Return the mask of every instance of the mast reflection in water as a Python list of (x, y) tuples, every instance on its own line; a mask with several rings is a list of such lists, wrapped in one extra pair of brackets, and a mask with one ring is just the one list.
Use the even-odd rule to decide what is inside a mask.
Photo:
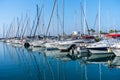
[[(19, 46), (4, 43), (0, 43), (0, 80), (120, 80), (119, 73), (120, 75), (120, 69), (118, 66), (120, 65), (119, 63), (120, 58), (110, 56), (108, 57), (99, 58), (98, 55), (96, 59), (95, 55), (93, 55), (88, 57), (84, 57), (77, 59), (72, 60), (72, 59), (66, 56), (67, 53), (62, 53), (57, 50), (55, 51), (46, 51), (42, 49), (34, 49), (34, 51), (31, 49), (26, 49), (20, 46), (18, 47)], [(110, 64), (107, 63), (110, 61)], [(115, 67), (116, 66), (118, 67)]]

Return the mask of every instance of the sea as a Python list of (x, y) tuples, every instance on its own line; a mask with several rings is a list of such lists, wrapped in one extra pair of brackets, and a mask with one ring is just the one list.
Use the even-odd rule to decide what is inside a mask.
[(34, 48), (30, 47), (28, 48), (24, 48), (23, 46), (16, 44), (7, 44), (9, 43), (0, 42), (0, 80), (120, 80), (120, 57), (116, 57), (112, 55), (106, 57), (104, 54), (98, 55), (91, 55), (77, 58), (77, 57), (72, 56), (68, 56), (67, 53), (63, 52), (61, 52), (58, 50), (48, 51), (42, 48)]

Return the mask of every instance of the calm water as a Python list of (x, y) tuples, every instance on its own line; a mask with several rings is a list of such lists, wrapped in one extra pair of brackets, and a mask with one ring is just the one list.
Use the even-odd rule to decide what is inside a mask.
[[(118, 57), (116, 57), (112, 58), (112, 57), (101, 59), (96, 60), (93, 55), (92, 59), (93, 58), (92, 60), (89, 60), (91, 57), (78, 59), (74, 60), (72, 60), (69, 58), (63, 55), (57, 51), (51, 52), (53, 51), (48, 51), (48, 52), (39, 49), (38, 51), (29, 49), (26, 49), (21, 47), (17, 47), (14, 45), (3, 43), (1, 41), (0, 46), (0, 80), (120, 80), (119, 74), (120, 75), (119, 63), (120, 58)], [(114, 66), (108, 66), (107, 60), (111, 60), (113, 65)], [(55, 54), (58, 53), (57, 55)], [(116, 67), (117, 65), (117, 68), (114, 67)]]

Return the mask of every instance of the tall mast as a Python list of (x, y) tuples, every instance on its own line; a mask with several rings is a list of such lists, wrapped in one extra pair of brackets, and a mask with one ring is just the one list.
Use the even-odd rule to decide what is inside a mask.
[(86, 34), (86, 0), (84, 0), (84, 34)]
[(82, 29), (83, 31), (82, 24), (82, 2), (80, 2), (80, 8), (81, 14), (80, 12), (81, 16), (80, 27), (80, 33), (82, 34), (83, 33)]
[(63, 1), (63, 29), (62, 36), (64, 36), (64, 0)]
[(100, 0), (99, 1), (98, 12), (98, 32), (100, 38)]
[(13, 27), (12, 32), (13, 36), (12, 34), (13, 38), (14, 38), (16, 34), (15, 33), (14, 31), (16, 31), (15, 21), (15, 17), (13, 21)]
[(16, 34), (15, 38), (16, 36), (18, 39), (19, 35), (19, 31), (20, 25), (19, 18), (17, 18), (17, 27), (18, 25)]
[(42, 31), (44, 32), (42, 32), (45, 37), (44, 25), (44, 0), (43, 1), (43, 11), (42, 22), (43, 20), (42, 25)]
[(48, 33), (50, 26), (53, 15), (55, 6), (56, 4), (56, 0), (55, 0), (53, 6), (52, 12), (50, 18), (48, 25), (46, 32), (46, 37), (48, 34)]
[(29, 35), (30, 31), (30, 17), (28, 17), (27, 23), (26, 28), (27, 26), (27, 31), (26, 36), (31, 36)]
[(38, 38), (39, 32), (39, 19), (40, 21), (39, 16), (39, 9), (38, 4), (36, 5), (37, 9), (37, 27), (36, 25), (37, 29), (36, 27), (37, 38)]
[(37, 9), (37, 24), (35, 28), (34, 35), (35, 37), (36, 33), (39, 23), (39, 13), (38, 4), (36, 5)]
[[(38, 4), (36, 6), (37, 7), (37, 23), (35, 28), (35, 31), (34, 31), (34, 37), (36, 35), (36, 33), (38, 31), (39, 25), (41, 23), (39, 21), (40, 21), (40, 17), (42, 12), (43, 5), (41, 8), (40, 12), (39, 12)], [(37, 37), (38, 38), (38, 36)], [(39, 33), (39, 32), (38, 32)], [(38, 35), (39, 35), (39, 34)]]
[(57, 25), (56, 23), (57, 29), (57, 37), (59, 33), (58, 28), (59, 28), (58, 25), (58, 0), (57, 1), (56, 4), (57, 2), (56, 13), (56, 21)]

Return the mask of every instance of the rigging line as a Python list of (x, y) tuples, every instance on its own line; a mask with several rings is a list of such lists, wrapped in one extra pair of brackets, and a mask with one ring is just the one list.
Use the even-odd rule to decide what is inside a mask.
[(19, 37), (21, 37), (21, 33), (20, 30), (21, 32), (20, 28), (22, 28), (21, 25), (23, 20), (23, 16), (22, 14), (21, 19), (19, 23), (19, 32), (18, 30)]
[(21, 37), (22, 39), (24, 35), (25, 23), (28, 16), (26, 13), (26, 16), (25, 16), (23, 24), (22, 23), (23, 28), (21, 28)]
[(16, 36), (14, 37), (18, 37), (19, 27), (19, 20), (17, 16), (17, 24), (18, 28), (17, 29)]
[[(85, 19), (86, 25), (88, 32), (89, 36), (90, 34), (89, 29), (86, 18)], [(81, 9), (83, 13), (84, 17), (85, 16), (84, 9), (83, 11), (82, 2), (81, 4)]]
[(63, 28), (62, 25), (63, 27), (62, 22), (59, 15), (58, 14), (59, 23), (61, 27), (61, 30)]
[(35, 36), (37, 29), (39, 25), (40, 17), (42, 13), (42, 10), (44, 6), (44, 5), (43, 3), (39, 14), (38, 13), (38, 4), (37, 7), (37, 24), (35, 28), (34, 35), (32, 36)]
[(38, 17), (35, 17), (34, 21), (33, 19), (33, 24), (30, 32), (30, 36), (32, 36), (32, 33), (35, 25), (36, 19)]
[(97, 20), (98, 16), (98, 12), (95, 18), (95, 21), (93, 27), (95, 27)]
[(28, 26), (29, 22), (29, 18), (28, 17), (27, 22), (24, 29), (23, 33), (23, 37), (24, 36)]
[(49, 21), (48, 26), (46, 32), (46, 36), (47, 36), (50, 26), (51, 21), (53, 16), (54, 11), (57, 0), (55, 0), (54, 3), (51, 16)]
[(83, 31), (82, 25), (83, 27), (82, 20), (82, 9), (81, 4), (82, 6), (82, 1), (80, 1), (80, 12), (81, 16), (79, 17), (81, 17), (80, 26), (80, 31), (81, 35), (83, 32), (82, 29)]
[(9, 39), (11, 35), (12, 26), (12, 24), (11, 22), (10, 28), (8, 34)]
[(21, 36), (19, 34), (20, 25), (22, 21), (22, 16), (19, 22), (19, 18), (17, 18), (17, 23), (18, 29), (17, 27), (16, 37), (17, 37)]
[(7, 31), (6, 38), (8, 38), (10, 34), (9, 35), (12, 25), (11, 23), (10, 26), (8, 30)]

